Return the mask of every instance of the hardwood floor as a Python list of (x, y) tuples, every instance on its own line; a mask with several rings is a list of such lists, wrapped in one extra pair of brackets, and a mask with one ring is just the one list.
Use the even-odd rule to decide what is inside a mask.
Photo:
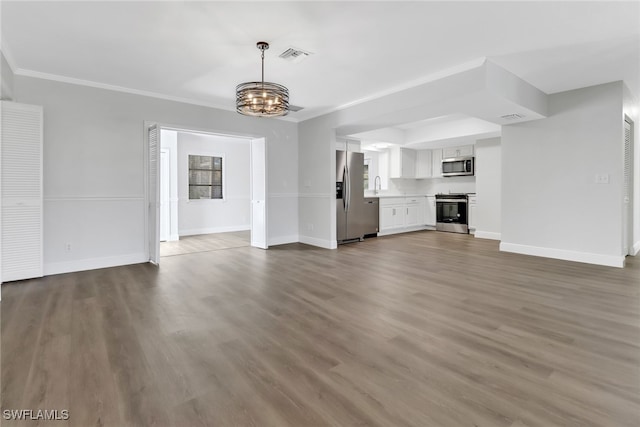
[(498, 243), (450, 233), (419, 232), (367, 240), (331, 251), (298, 244), (279, 246), (265, 251), (248, 247), (162, 258), (160, 269), (145, 264), (61, 275), (2, 285), (2, 409), (69, 409), (70, 420), (53, 422), (2, 422), (6, 425), (136, 426), (530, 426), (637, 426), (640, 418), (640, 259), (630, 257), (625, 270), (498, 252)]
[(239, 231), (237, 232), (231, 232), (185, 236), (176, 241), (166, 241), (160, 243), (160, 256), (164, 257), (167, 256), (182, 255), (192, 253), (234, 248), (246, 246), (249, 246), (251, 242), (251, 231)]

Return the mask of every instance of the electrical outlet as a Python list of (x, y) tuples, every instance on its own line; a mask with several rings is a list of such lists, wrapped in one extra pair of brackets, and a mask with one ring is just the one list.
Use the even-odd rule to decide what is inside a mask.
[(72, 247), (71, 244), (72, 243), (65, 243), (64, 246), (65, 252), (71, 252)]
[(609, 184), (609, 174), (596, 174), (595, 177), (595, 183), (600, 184)]

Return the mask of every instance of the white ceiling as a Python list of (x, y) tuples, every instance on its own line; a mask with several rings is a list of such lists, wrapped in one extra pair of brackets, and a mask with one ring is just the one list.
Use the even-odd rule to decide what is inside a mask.
[[(236, 84), (260, 79), (260, 58), (254, 43), (263, 39), (272, 45), (266, 53), (265, 78), (290, 87), (291, 103), (305, 108), (301, 112), (291, 114), (292, 119), (301, 120), (405, 86), (440, 70), (485, 57), (547, 93), (623, 79), (639, 98), (640, 2), (415, 2), (127, 2), (2, 2), (2, 48), (16, 73), (72, 81), (80, 80), (132, 89), (233, 110)], [(277, 56), (291, 45), (314, 53), (301, 63), (286, 62)]]

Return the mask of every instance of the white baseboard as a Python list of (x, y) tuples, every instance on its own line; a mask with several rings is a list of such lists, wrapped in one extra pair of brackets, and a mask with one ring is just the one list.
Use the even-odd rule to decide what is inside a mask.
[(414, 226), (410, 227), (401, 227), (380, 231), (376, 234), (379, 236), (383, 236), (397, 234), (417, 231), (428, 230), (435, 230), (435, 227), (431, 226)]
[(637, 241), (632, 247), (632, 255), (635, 256), (640, 252), (640, 241)]
[(70, 261), (63, 262), (49, 263), (44, 263), (44, 276), (89, 270), (134, 264), (149, 262), (149, 257), (145, 254), (139, 253), (141, 254), (133, 254), (109, 257), (94, 258)]
[(328, 249), (337, 249), (337, 241), (333, 240), (327, 240), (306, 236), (299, 236), (299, 242), (302, 243), (323, 248)]
[(500, 245), (500, 251), (536, 256), (593, 264), (620, 268), (624, 267), (625, 257), (621, 256), (607, 255), (573, 251), (558, 249), (532, 246), (501, 242)]
[(177, 241), (179, 240), (179, 236), (178, 234), (174, 234), (169, 236), (168, 241)]
[(179, 230), (179, 236), (187, 236), (205, 234), (221, 233), (226, 232), (245, 231), (250, 230), (250, 225), (238, 225), (234, 226), (215, 227), (207, 228)]
[(293, 235), (289, 236), (282, 236), (269, 238), (268, 243), (269, 246), (273, 246), (292, 243), (296, 243), (300, 240), (299, 239), (298, 235)]
[(494, 240), (501, 240), (501, 233), (490, 232), (482, 231), (475, 231), (475, 237), (478, 238)]

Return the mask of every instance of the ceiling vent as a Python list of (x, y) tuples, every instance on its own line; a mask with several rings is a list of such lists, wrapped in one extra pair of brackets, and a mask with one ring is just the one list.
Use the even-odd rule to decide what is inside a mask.
[(515, 120), (524, 118), (525, 116), (521, 114), (515, 113), (513, 114), (509, 114), (501, 116), (502, 119), (507, 120)]
[(280, 54), (279, 57), (284, 59), (290, 62), (297, 63), (301, 62), (303, 60), (308, 57), (311, 53), (294, 47), (290, 47)]
[(289, 111), (292, 112), (297, 112), (303, 109), (304, 107), (297, 106), (289, 104)]

